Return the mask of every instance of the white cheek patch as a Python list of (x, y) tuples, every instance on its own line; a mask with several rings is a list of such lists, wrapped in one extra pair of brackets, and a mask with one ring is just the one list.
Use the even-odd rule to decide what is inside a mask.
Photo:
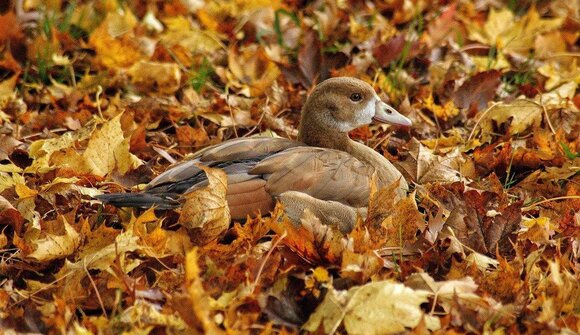
[(343, 132), (348, 132), (356, 128), (356, 126), (352, 127), (354, 126), (349, 122), (342, 121), (338, 121), (334, 126), (338, 131)]
[(368, 102), (357, 116), (355, 119), (355, 127), (360, 127), (360, 126), (369, 124), (372, 122), (372, 118), (375, 116), (376, 110), (376, 101), (372, 100)]

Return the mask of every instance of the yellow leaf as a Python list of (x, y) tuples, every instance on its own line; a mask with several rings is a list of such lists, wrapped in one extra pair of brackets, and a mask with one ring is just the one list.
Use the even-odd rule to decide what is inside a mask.
[(97, 29), (93, 31), (89, 39), (89, 43), (95, 48), (97, 62), (109, 68), (121, 68), (128, 67), (144, 57), (140, 51), (140, 47), (132, 32), (137, 23), (137, 20), (127, 7), (123, 11), (119, 10), (108, 13), (106, 17)]
[(396, 334), (417, 326), (423, 319), (428, 329), (435, 330), (440, 329), (440, 323), (438, 318), (426, 315), (419, 305), (427, 302), (432, 293), (421, 290), (416, 290), (406, 287), (402, 284), (389, 281), (374, 282), (358, 287), (354, 287), (346, 291), (340, 291), (330, 288), (323, 301), (317, 308), (303, 327), (307, 331), (315, 332), (322, 324), (325, 334), (335, 333), (342, 322), (348, 334)]
[(57, 220), (61, 221), (64, 226), (64, 235), (41, 234), (41, 237), (33, 241), (28, 241), (33, 247), (34, 251), (26, 255), (26, 258), (40, 262), (44, 262), (63, 258), (73, 254), (80, 244), (81, 238), (79, 234), (67, 221), (63, 216), (58, 216)]
[(14, 179), (10, 174), (4, 172), (0, 172), (0, 193), (1, 193), (5, 190), (13, 187), (17, 184), (16, 183)]
[(38, 191), (31, 189), (26, 185), (22, 183), (17, 183), (15, 186), (15, 190), (20, 199), (22, 199), (36, 196), (38, 193)]
[(227, 186), (227, 176), (224, 171), (207, 167), (200, 164), (197, 166), (206, 173), (208, 180), (208, 186), (198, 189), (192, 191), (183, 195), (185, 201), (178, 222), (189, 230), (194, 244), (199, 245), (206, 244), (220, 236), (229, 226), (231, 217), (226, 200)]
[(16, 74), (9, 78), (0, 82), (0, 108), (3, 108), (5, 103), (9, 102), (15, 98), (16, 96), (15, 91), (16, 83), (17, 85), (19, 75)]
[(545, 82), (545, 89), (550, 90), (562, 84), (573, 83), (580, 84), (580, 67), (577, 63), (577, 59), (575, 59), (567, 65), (564, 65), (558, 62), (548, 62), (544, 64), (538, 68), (538, 72), (549, 79)]
[[(78, 262), (69, 264), (68, 269), (84, 269), (82, 268), (104, 270), (109, 268), (114, 261), (116, 257), (122, 256), (127, 253), (135, 251), (140, 247), (138, 244), (139, 238), (133, 234), (130, 230), (121, 233), (119, 230), (113, 229), (103, 225), (95, 230), (90, 232), (86, 237), (87, 242), (78, 253), (77, 258)], [(131, 271), (131, 267), (124, 269), (127, 271)]]
[(229, 82), (232, 86), (242, 89), (243, 95), (255, 97), (262, 95), (268, 87), (270, 87), (280, 74), (278, 67), (273, 62), (269, 60), (263, 48), (253, 48), (249, 47), (243, 49), (240, 54), (235, 50), (231, 49), (228, 55), (229, 70), (226, 75)]
[(178, 16), (176, 17), (167, 18), (162, 21), (167, 25), (168, 30), (161, 38), (161, 42), (168, 47), (179, 45), (192, 54), (203, 54), (205, 55), (216, 51), (221, 47), (220, 38), (214, 32), (201, 30), (199, 28), (193, 27), (189, 20), (182, 16)]
[(330, 280), (330, 276), (326, 268), (319, 266), (313, 270), (313, 275), (315, 279), (319, 282), (329, 282)]
[(197, 248), (195, 247), (187, 253), (185, 260), (185, 284), (190, 304), (190, 316), (195, 322), (196, 328), (203, 330), (202, 333), (213, 334), (222, 334), (223, 332), (215, 323), (212, 315), (210, 298), (203, 288), (202, 281), (200, 277), (200, 270), (198, 264)]
[(68, 148), (74, 145), (75, 141), (82, 141), (90, 137), (95, 128), (96, 124), (95, 122), (89, 122), (82, 128), (74, 132), (68, 132), (56, 138), (45, 140), (39, 140), (32, 143), (29, 149), (29, 155), (33, 160), (32, 164), (24, 170), (27, 173), (44, 173), (56, 168), (55, 166), (50, 164), (50, 159), (54, 153)]
[(542, 58), (548, 57), (554, 55), (565, 52), (566, 50), (566, 43), (560, 31), (556, 31), (537, 36), (535, 40), (534, 48), (536, 51), (536, 56)]
[(161, 63), (155, 62), (141, 61), (134, 64), (127, 72), (127, 73), (131, 79), (132, 84), (136, 86), (139, 91), (148, 94), (153, 94), (170, 95), (175, 93), (180, 88), (181, 80), (181, 73), (177, 64), (173, 63)]
[(139, 248), (138, 242), (139, 238), (133, 235), (132, 231), (127, 231), (120, 233), (119, 230), (100, 225), (97, 229), (86, 234), (84, 234), (86, 243), (82, 246), (77, 254), (74, 263), (67, 259), (59, 272), (55, 274), (55, 278), (62, 283), (58, 286), (60, 293), (63, 298), (73, 300), (86, 295), (86, 287), (83, 286), (83, 280), (88, 274), (87, 270), (97, 270), (104, 271), (111, 268), (113, 262), (118, 261), (119, 265), (126, 274), (136, 268), (141, 262), (139, 259), (127, 257), (127, 254), (136, 250)]
[(461, 301), (462, 303), (469, 302), (473, 303), (475, 305), (480, 304), (484, 304), (485, 300), (476, 294), (478, 286), (471, 277), (467, 277), (457, 280), (449, 280), (436, 282), (429, 274), (422, 272), (424, 273), (413, 273), (405, 282), (406, 285), (416, 290), (423, 290), (433, 294), (437, 297), (436, 302), (443, 307), (446, 312), (450, 312), (453, 306), (455, 306), (457, 301)]
[(138, 158), (129, 152), (129, 138), (125, 138), (121, 126), (120, 120), (121, 114), (108, 121), (99, 129), (95, 130), (90, 137), (86, 150), (80, 155), (72, 148), (64, 152), (54, 153), (49, 161), (59, 167), (67, 167), (81, 174), (91, 174), (99, 176), (104, 176), (117, 169), (122, 175), (142, 164)]
[(487, 21), (481, 28), (474, 25), (468, 25), (469, 34), (469, 38), (483, 43), (497, 47), (500, 51), (507, 52), (513, 52), (526, 55), (534, 46), (535, 38), (541, 33), (550, 31), (559, 28), (563, 22), (563, 18), (546, 19), (542, 19), (534, 6), (532, 6), (525, 15), (517, 20), (513, 13), (506, 7), (498, 10), (491, 8)]
[(438, 118), (444, 121), (446, 121), (453, 117), (457, 116), (459, 114), (459, 110), (451, 100), (444, 105), (443, 106), (437, 105), (434, 101), (432, 94), (430, 94), (428, 98), (424, 100), (425, 108), (429, 109)]
[(458, 128), (452, 128), (445, 133), (449, 136), (442, 135), (438, 138), (421, 140), (421, 143), (427, 147), (432, 150), (437, 150), (444, 153), (451, 151), (460, 145), (464, 143), (466, 135)]
[(541, 106), (533, 101), (523, 99), (519, 99), (509, 103), (501, 103), (496, 105), (491, 108), (481, 122), (481, 133), (480, 140), (483, 142), (487, 142), (491, 140), (493, 129), (493, 120), (498, 124), (502, 124), (511, 119), (511, 123), (508, 132), (509, 136), (520, 133), (532, 126), (539, 126), (542, 119), (542, 114), (543, 110)]
[(558, 109), (568, 109), (573, 111), (577, 109), (572, 99), (576, 96), (576, 90), (578, 86), (579, 80), (578, 83), (571, 81), (565, 83), (550, 92), (544, 93), (535, 97), (535, 101), (539, 103), (549, 110)]

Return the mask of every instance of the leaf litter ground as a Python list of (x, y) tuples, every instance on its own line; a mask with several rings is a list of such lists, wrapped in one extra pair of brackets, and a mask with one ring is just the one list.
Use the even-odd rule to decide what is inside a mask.
[[(580, 331), (580, 287), (578, 283), (580, 243), (580, 55), (579, 51), (580, 7), (571, 1), (512, 2), (469, 1), (317, 2), (244, 0), (234, 1), (26, 1), (14, 0), (0, 6), (0, 326), (7, 333), (91, 334), (294, 333), (302, 332), (363, 334), (418, 333), (576, 333)], [(394, 189), (374, 189), (367, 211), (350, 234), (322, 224), (314, 213), (305, 210), (300, 227), (292, 225), (280, 206), (268, 215), (232, 223), (225, 202), (225, 178), (220, 170), (206, 169), (211, 185), (185, 196), (183, 208), (175, 211), (133, 211), (101, 205), (94, 197), (105, 192), (136, 191), (172, 163), (197, 150), (237, 137), (257, 135), (295, 138), (301, 106), (313, 85), (331, 76), (355, 76), (372, 84), (381, 96), (414, 121), (411, 129), (373, 125), (352, 131), (351, 137), (377, 150), (394, 163), (413, 187), (409, 196), (394, 204)]]

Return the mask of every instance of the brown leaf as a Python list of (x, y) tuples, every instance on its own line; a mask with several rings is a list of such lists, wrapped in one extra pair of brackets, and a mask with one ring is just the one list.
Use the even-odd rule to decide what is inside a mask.
[(187, 148), (195, 147), (199, 147), (209, 142), (209, 138), (206, 132), (203, 128), (194, 128), (188, 125), (184, 125), (186, 126), (176, 127), (176, 133), (177, 139), (180, 145)]
[(385, 43), (376, 45), (373, 50), (373, 55), (377, 60), (381, 66), (385, 67), (389, 65), (393, 61), (399, 57), (403, 50), (405, 43), (405, 36), (402, 34), (400, 34), (390, 39)]
[(0, 44), (5, 44), (9, 40), (14, 39), (15, 41), (20, 40), (25, 38), (25, 37), (22, 31), (22, 27), (19, 23), (13, 11), (9, 11), (4, 15), (0, 15), (0, 26), (4, 28), (0, 30)]
[(477, 112), (479, 110), (483, 110), (487, 107), (487, 103), (492, 100), (495, 96), (496, 91), (500, 84), (501, 72), (496, 70), (490, 70), (492, 71), (481, 72), (468, 79), (454, 94), (454, 102), (457, 107)]
[(304, 38), (303, 45), (298, 54), (298, 66), (306, 80), (307, 87), (311, 86), (317, 82), (320, 81), (318, 77), (322, 80), (329, 75), (327, 74), (320, 73), (322, 61), (321, 48), (321, 44), (317, 34), (315, 31), (309, 31)]
[(301, 47), (298, 54), (297, 64), (279, 64), (280, 69), (288, 81), (295, 83), (299, 83), (306, 88), (310, 88), (316, 84), (330, 77), (331, 70), (345, 65), (349, 59), (343, 52), (331, 53), (322, 53), (322, 44), (318, 37), (318, 32), (310, 30), (306, 33)]
[(439, 44), (445, 37), (449, 36), (453, 29), (455, 29), (458, 25), (454, 19), (455, 17), (457, 4), (453, 3), (444, 9), (439, 17), (429, 24), (427, 28), (429, 33), (429, 45), (433, 47)]
[(224, 233), (228, 227), (231, 219), (228, 205), (226, 201), (227, 183), (227, 176), (224, 171), (207, 167), (200, 164), (197, 166), (204, 171), (208, 179), (208, 186), (194, 190), (183, 195), (184, 202), (178, 222), (189, 230), (193, 243), (197, 245), (201, 245), (206, 244), (216, 239)]
[[(506, 254), (512, 251), (512, 243), (516, 238), (515, 234), (521, 221), (521, 202), (510, 204), (502, 191), (480, 190), (465, 186), (459, 183), (455, 183), (444, 187), (449, 191), (442, 200), (451, 211), (444, 225), (451, 228), (459, 241), (480, 253), (495, 253), (497, 247), (501, 254)], [(444, 227), (440, 239), (448, 234)]]
[(458, 181), (462, 179), (461, 174), (454, 167), (463, 165), (461, 154), (457, 156), (448, 158), (435, 155), (432, 150), (424, 146), (415, 138), (412, 138), (409, 149), (404, 161), (395, 163), (406, 178), (412, 180), (421, 184), (439, 182), (441, 183)]

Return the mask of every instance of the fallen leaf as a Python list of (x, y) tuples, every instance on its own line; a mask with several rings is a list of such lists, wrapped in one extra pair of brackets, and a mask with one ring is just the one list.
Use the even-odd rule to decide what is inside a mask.
[[(448, 186), (448, 190), (454, 195), (446, 194), (444, 200), (450, 213), (445, 223), (445, 227), (449, 227), (460, 242), (481, 253), (494, 253), (498, 248), (502, 255), (510, 252), (513, 247), (511, 243), (514, 239), (522, 218), (521, 211), (521, 201), (511, 204), (506, 201), (505, 195), (496, 193), (492, 191), (484, 191), (473, 189), (459, 183), (455, 183)], [(438, 238), (444, 238), (449, 235), (444, 227)]]
[(499, 125), (510, 121), (508, 132), (509, 136), (521, 133), (532, 127), (537, 127), (541, 124), (543, 110), (540, 104), (531, 100), (523, 99), (517, 99), (510, 103), (499, 103), (490, 108), (481, 119), (480, 124), (480, 135), (478, 139), (479, 143), (486, 143), (491, 141), (494, 130), (494, 122)]
[[(454, 157), (448, 158), (435, 155), (432, 151), (424, 146), (416, 139), (412, 139), (409, 149), (404, 161), (395, 163), (407, 178), (420, 184), (437, 182), (442, 183), (453, 182), (462, 180), (462, 177), (458, 170), (452, 167), (461, 166), (461, 155)], [(454, 164), (454, 160), (460, 160), (459, 164)]]
[(94, 47), (97, 55), (97, 61), (106, 67), (114, 69), (128, 67), (140, 60), (144, 58), (144, 54), (140, 51), (140, 46), (137, 39), (134, 38), (133, 29), (137, 24), (137, 20), (128, 7), (123, 10), (109, 12), (98, 28), (93, 31), (89, 39), (89, 43)]
[(536, 37), (534, 45), (534, 49), (536, 50), (537, 56), (541, 58), (545, 58), (566, 52), (566, 43), (560, 31), (554, 31), (549, 33), (543, 34)]
[(201, 164), (197, 166), (204, 171), (208, 179), (208, 185), (188, 192), (183, 195), (184, 202), (178, 222), (189, 231), (194, 244), (199, 245), (206, 244), (216, 239), (224, 233), (229, 226), (231, 218), (228, 205), (226, 201), (227, 183), (227, 175), (222, 170), (209, 168)]
[(459, 114), (459, 111), (452, 101), (449, 101), (443, 105), (439, 105), (435, 103), (431, 93), (423, 102), (425, 108), (432, 112), (435, 117), (444, 121), (447, 121), (455, 117)]
[(204, 290), (200, 276), (200, 271), (198, 263), (197, 248), (193, 247), (187, 254), (185, 260), (185, 281), (184, 283), (187, 295), (187, 299), (189, 303), (189, 308), (183, 311), (190, 315), (184, 319), (190, 321), (189, 326), (201, 332), (199, 333), (220, 334), (225, 333), (215, 323), (212, 313), (210, 298)]
[(454, 94), (454, 102), (457, 107), (470, 110), (475, 109), (476, 113), (479, 110), (485, 110), (487, 103), (495, 97), (496, 91), (500, 84), (501, 72), (496, 70), (490, 70), (492, 71), (481, 72), (471, 77), (461, 86), (457, 90)]
[(483, 27), (479, 27), (474, 24), (468, 24), (469, 38), (474, 40), (494, 46), (504, 52), (513, 52), (526, 55), (529, 50), (533, 48), (535, 39), (538, 34), (559, 28), (563, 22), (563, 18), (543, 19), (541, 18), (535, 6), (532, 6), (525, 15), (517, 19), (511, 10), (505, 7), (498, 10), (492, 8)]
[(573, 61), (567, 64), (563, 64), (556, 62), (547, 62), (538, 68), (538, 72), (549, 79), (545, 82), (545, 90), (551, 90), (555, 88), (564, 83), (564, 85), (573, 83), (580, 84), (580, 66), (578, 66), (578, 62), (575, 58)]
[(270, 221), (270, 228), (279, 236), (285, 236), (282, 240), (282, 242), (301, 257), (310, 262), (318, 262), (325, 260), (331, 263), (338, 263), (341, 258), (342, 252), (346, 247), (346, 241), (341, 233), (337, 229), (323, 223), (309, 209), (305, 209), (300, 219), (300, 222), (294, 222), (284, 215), (281, 222)]
[(265, 91), (280, 74), (278, 67), (271, 61), (267, 57), (262, 47), (244, 48), (240, 51), (233, 49), (228, 52), (228, 60), (229, 70), (226, 75), (229, 83), (234, 87), (240, 89), (242, 94), (248, 97), (255, 97), (263, 95)]
[(374, 282), (358, 287), (354, 287), (346, 291), (340, 291), (330, 288), (323, 301), (317, 308), (303, 327), (307, 331), (314, 332), (321, 327), (325, 334), (334, 334), (342, 323), (348, 334), (396, 334), (417, 327), (423, 318), (427, 324), (427, 328), (433, 331), (440, 328), (439, 319), (425, 314), (421, 309), (420, 305), (427, 302), (432, 293), (421, 290), (414, 290), (399, 283), (387, 281)]
[(58, 216), (58, 220), (64, 225), (64, 233), (61, 235), (56, 235), (48, 233), (42, 233), (36, 238), (23, 242), (29, 244), (32, 252), (25, 254), (25, 258), (40, 262), (45, 262), (66, 257), (74, 253), (81, 243), (81, 237), (77, 231), (71, 226), (63, 216)]
[[(29, 154), (34, 158), (32, 165), (25, 171), (46, 171), (56, 168), (68, 168), (80, 174), (91, 174), (99, 176), (104, 176), (116, 170), (124, 174), (142, 164), (138, 158), (129, 152), (129, 144), (130, 138), (125, 138), (120, 123), (121, 114), (104, 123), (100, 129), (95, 129), (96, 124), (90, 124), (75, 132), (69, 132), (59, 138), (48, 140), (42, 140), (32, 143)], [(74, 147), (75, 142), (89, 138), (86, 150), (80, 155)]]
[(428, 273), (415, 273), (405, 280), (405, 285), (416, 290), (422, 290), (430, 292), (437, 297), (437, 304), (441, 305), (446, 312), (450, 312), (451, 308), (455, 300), (460, 299), (463, 303), (472, 305), (475, 308), (482, 303), (483, 298), (476, 294), (478, 286), (471, 277), (465, 277), (459, 280), (435, 281)]
[(131, 66), (127, 72), (131, 80), (131, 82), (140, 92), (153, 94), (154, 95), (172, 95), (180, 88), (181, 82), (181, 72), (177, 64), (171, 63), (162, 63), (143, 61), (139, 61)]
[(429, 37), (429, 45), (432, 47), (439, 45), (445, 38), (450, 36), (453, 31), (458, 28), (458, 24), (455, 19), (456, 14), (457, 10), (457, 5), (454, 3), (443, 9), (441, 15), (434, 20), (428, 27)]

